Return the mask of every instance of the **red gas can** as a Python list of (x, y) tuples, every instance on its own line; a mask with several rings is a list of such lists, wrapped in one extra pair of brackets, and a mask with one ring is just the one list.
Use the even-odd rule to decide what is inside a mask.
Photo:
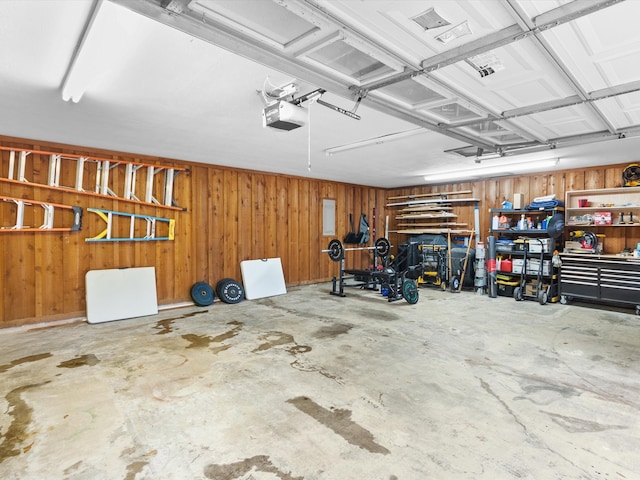
[(508, 259), (503, 259), (500, 264), (500, 271), (505, 272), (512, 272), (513, 263), (511, 259), (507, 258)]

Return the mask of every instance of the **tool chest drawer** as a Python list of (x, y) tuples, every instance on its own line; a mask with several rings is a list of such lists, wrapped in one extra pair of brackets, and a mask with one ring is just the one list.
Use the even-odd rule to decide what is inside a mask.
[(599, 281), (599, 275), (598, 268), (594, 266), (578, 266), (573, 262), (565, 264), (563, 259), (560, 275), (561, 289), (561, 294), (574, 296), (598, 298), (600, 296)]
[(618, 267), (619, 268), (600, 268), (600, 277), (601, 297), (618, 301), (629, 301), (640, 304), (640, 273), (637, 271), (632, 271)]

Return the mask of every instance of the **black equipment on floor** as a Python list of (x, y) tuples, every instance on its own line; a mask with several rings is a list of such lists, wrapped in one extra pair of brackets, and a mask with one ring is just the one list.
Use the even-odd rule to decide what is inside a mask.
[[(387, 291), (387, 298), (388, 302), (404, 299), (412, 305), (418, 302), (418, 293), (417, 286), (411, 272), (416, 272), (415, 268), (410, 268), (406, 271), (399, 271), (389, 264), (390, 244), (386, 238), (378, 238), (373, 247), (344, 248), (341, 242), (337, 239), (332, 239), (329, 243), (328, 248), (322, 252), (328, 252), (330, 259), (340, 263), (339, 277), (334, 276), (332, 280), (332, 289), (329, 294), (345, 297), (344, 287), (357, 287), (377, 291), (379, 286)], [(356, 269), (344, 269), (344, 251), (369, 250), (374, 251), (374, 262), (371, 269), (354, 270)]]

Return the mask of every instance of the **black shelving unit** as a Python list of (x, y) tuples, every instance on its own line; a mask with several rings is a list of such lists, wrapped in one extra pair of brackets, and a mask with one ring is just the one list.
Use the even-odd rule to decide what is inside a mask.
[[(497, 256), (511, 259), (512, 263), (511, 272), (498, 269), (497, 274), (510, 280), (497, 283), (513, 287), (505, 289), (507, 295), (513, 295), (516, 300), (521, 300), (525, 298), (534, 298), (542, 304), (549, 302), (558, 302), (560, 298), (558, 284), (558, 269), (553, 266), (553, 252), (557, 249), (562, 240), (549, 235), (546, 228), (542, 228), (544, 224), (543, 220), (559, 213), (563, 213), (563, 208), (558, 207), (535, 210), (520, 209), (516, 210), (496, 209), (490, 209), (490, 215), (493, 221), (494, 215), (508, 218), (508, 225), (501, 228), (490, 228), (489, 233), (497, 238)], [(518, 229), (518, 222), (522, 216), (531, 217), (535, 226), (541, 223), (541, 228)], [(513, 246), (505, 245), (504, 240), (508, 240)], [(543, 246), (539, 240), (544, 241)]]

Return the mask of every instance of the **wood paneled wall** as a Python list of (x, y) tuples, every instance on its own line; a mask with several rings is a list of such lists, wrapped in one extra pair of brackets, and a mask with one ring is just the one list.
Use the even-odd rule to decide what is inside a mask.
[[(162, 306), (190, 301), (190, 288), (196, 281), (205, 281), (214, 286), (221, 278), (230, 277), (241, 280), (240, 265), (241, 260), (278, 257), (282, 259), (285, 279), (288, 286), (328, 281), (338, 273), (338, 265), (321, 252), (332, 237), (322, 237), (322, 199), (336, 200), (336, 238), (343, 238), (350, 229), (348, 214), (353, 213), (356, 231), (360, 214), (365, 212), (378, 237), (384, 236), (386, 214), (390, 216), (390, 231), (395, 229), (394, 210), (386, 207), (387, 197), (392, 196), (458, 190), (473, 190), (472, 195), (480, 199), (480, 230), (484, 239), (490, 223), (488, 208), (499, 207), (504, 199), (513, 199), (513, 193), (523, 193), (527, 203), (535, 197), (554, 193), (563, 200), (565, 191), (620, 186), (623, 165), (457, 184), (384, 190), (377, 188), (229, 168), (175, 160), (6, 137), (0, 137), (0, 144), (20, 150), (40, 150), (190, 168), (189, 173), (182, 174), (175, 180), (174, 199), (187, 211), (179, 211), (82, 194), (69, 190), (61, 191), (32, 185), (0, 182), (0, 194), (9, 196), (85, 207), (83, 231), (66, 233), (46, 232), (0, 232), (0, 289), (1, 293), (0, 328), (85, 316), (85, 274), (90, 270), (130, 267), (155, 266), (158, 300)], [(175, 241), (121, 242), (87, 243), (85, 239), (101, 231), (105, 224), (94, 214), (85, 211), (90, 207), (176, 219)], [(640, 241), (639, 227), (625, 229), (606, 239), (606, 248), (612, 252)], [(33, 155), (25, 177), (35, 182), (46, 183), (48, 156)], [(346, 268), (364, 268), (372, 263), (370, 251), (346, 252)], [(473, 207), (455, 207), (461, 221), (473, 225)], [(75, 171), (66, 170), (62, 184), (73, 185)], [(2, 151), (2, 178), (7, 176), (8, 152)], [(392, 233), (389, 238), (394, 247), (407, 238)]]
[[(480, 199), (480, 227), (481, 239), (485, 240), (490, 228), (491, 219), (489, 208), (500, 208), (504, 200), (513, 201), (514, 193), (523, 193), (525, 205), (537, 197), (555, 194), (559, 200), (564, 201), (566, 191), (622, 187), (622, 171), (628, 164), (620, 164), (576, 170), (558, 171), (546, 174), (536, 174), (497, 178), (489, 180), (444, 185), (420, 186), (392, 190), (387, 194), (391, 196), (450, 191), (472, 190), (472, 194), (457, 197), (474, 197)], [(640, 227), (611, 228), (607, 227), (589, 227), (589, 229), (606, 235), (604, 245), (606, 253), (616, 253), (625, 248), (633, 249), (640, 240)], [(474, 224), (473, 206), (455, 206), (454, 210), (460, 222), (467, 222), (470, 226)], [(399, 235), (390, 239), (395, 244), (406, 241), (406, 236)]]
[[(0, 145), (22, 150), (39, 150), (189, 168), (189, 173), (178, 175), (174, 185), (174, 197), (185, 212), (53, 189), (26, 184), (0, 182), (0, 195), (85, 207), (82, 232), (0, 232), (0, 288), (1, 294), (0, 327), (4, 327), (85, 316), (85, 274), (90, 270), (130, 267), (155, 266), (158, 301), (161, 306), (190, 301), (190, 288), (196, 281), (205, 281), (214, 286), (222, 278), (229, 277), (241, 280), (240, 264), (242, 260), (278, 257), (282, 259), (285, 281), (289, 286), (327, 281), (338, 273), (338, 265), (321, 252), (333, 237), (322, 237), (322, 199), (336, 200), (336, 237), (341, 238), (350, 230), (348, 212), (353, 212), (356, 226), (360, 213), (364, 212), (372, 224), (374, 207), (379, 216), (385, 209), (386, 194), (383, 189), (251, 171), (145, 156), (4, 137), (0, 137)], [(99, 233), (106, 225), (94, 214), (85, 211), (89, 207), (176, 219), (175, 241), (116, 242), (88, 243), (84, 240)], [(49, 158), (45, 155), (34, 155), (29, 160), (26, 178), (35, 183), (46, 183)], [(346, 267), (357, 268), (370, 263), (368, 252), (348, 252)], [(63, 185), (74, 185), (75, 169), (63, 170)], [(2, 151), (2, 178), (7, 176), (8, 152)], [(33, 219), (26, 218), (27, 223), (33, 225)], [(10, 220), (2, 219), (4, 226)]]

